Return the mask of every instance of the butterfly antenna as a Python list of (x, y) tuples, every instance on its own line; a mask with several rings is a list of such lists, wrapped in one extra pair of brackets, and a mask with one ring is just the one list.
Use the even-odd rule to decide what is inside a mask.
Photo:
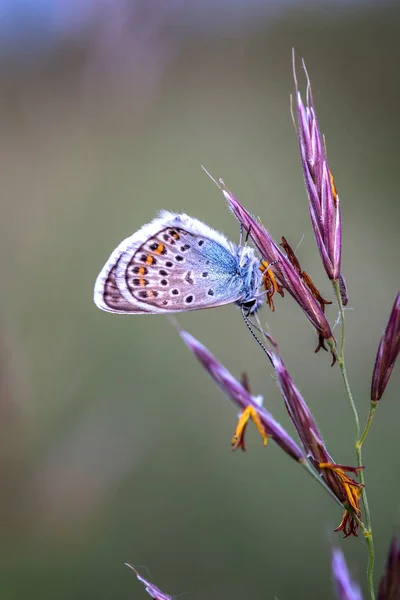
[(245, 309), (242, 305), (241, 307), (241, 311), (243, 319), (248, 329), (253, 337), (271, 361), (269, 352), (266, 347), (257, 336), (254, 332), (253, 330), (253, 326), (257, 328), (258, 329), (250, 320), (246, 314)]
[(260, 321), (257, 315), (256, 316), (257, 320), (257, 324), (253, 322), (253, 321), (249, 319), (249, 322), (253, 328), (261, 334), (267, 342), (267, 338), (268, 334), (262, 329)]

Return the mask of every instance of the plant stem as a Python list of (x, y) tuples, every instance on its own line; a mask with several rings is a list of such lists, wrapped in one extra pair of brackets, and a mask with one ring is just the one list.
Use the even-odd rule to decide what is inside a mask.
[(366, 425), (362, 435), (361, 436), (357, 444), (361, 447), (363, 444), (367, 435), (372, 422), (372, 420), (377, 404), (376, 402), (371, 402), (370, 410), (368, 416)]
[[(345, 338), (345, 327), (344, 310), (338, 281), (334, 281), (333, 285), (338, 303), (340, 314), (342, 324), (340, 354), (336, 353), (337, 360), (342, 376), (344, 384), (353, 414), (356, 428), (356, 437), (355, 448), (358, 467), (362, 467), (362, 445), (371, 423), (373, 413), (375, 408), (371, 407), (369, 416), (366, 427), (363, 434), (360, 439), (360, 424), (357, 410), (351, 390), (347, 375), (344, 356)], [(363, 470), (361, 469), (358, 474), (360, 483), (364, 486), (361, 491), (361, 495), (365, 516), (366, 529), (363, 532), (368, 546), (369, 556), (367, 575), (369, 593), (371, 600), (375, 600), (375, 596), (373, 579), (374, 557), (375, 559), (371, 520), (366, 490)]]

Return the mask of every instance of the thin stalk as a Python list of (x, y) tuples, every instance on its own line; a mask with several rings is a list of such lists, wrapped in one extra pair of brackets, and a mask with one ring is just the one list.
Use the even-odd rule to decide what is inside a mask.
[[(360, 423), (357, 410), (351, 390), (347, 375), (344, 356), (345, 340), (345, 327), (344, 310), (338, 281), (334, 281), (333, 285), (338, 303), (342, 325), (340, 353), (338, 354), (336, 349), (336, 357), (342, 376), (344, 384), (353, 414), (356, 428), (356, 435), (355, 448), (358, 467), (362, 467), (362, 444), (368, 431), (372, 417), (370, 409), (369, 425), (367, 420), (366, 429), (360, 439)], [(371, 600), (375, 600), (375, 596), (373, 578), (374, 558), (375, 558), (371, 520), (364, 477), (363, 468), (358, 473), (359, 480), (362, 485), (361, 497), (365, 516), (366, 530), (362, 529), (368, 546), (369, 556), (367, 575), (369, 593)]]
[(371, 402), (371, 404), (366, 424), (365, 428), (357, 444), (361, 447), (363, 444), (367, 435), (372, 422), (373, 416), (377, 406), (377, 402)]

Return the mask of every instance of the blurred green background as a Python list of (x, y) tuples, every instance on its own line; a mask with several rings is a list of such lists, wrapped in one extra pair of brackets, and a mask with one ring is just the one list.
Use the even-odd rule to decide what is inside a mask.
[[(364, 585), (367, 550), (362, 538), (343, 541), (333, 530), (341, 520), (340, 510), (308, 476), (272, 443), (265, 450), (253, 428), (249, 428), (248, 453), (230, 452), (237, 411), (215, 387), (165, 317), (126, 317), (99, 312), (91, 301), (94, 280), (113, 248), (163, 208), (187, 212), (239, 241), (238, 225), (226, 209), (222, 197), (200, 168), (201, 163), (223, 179), (250, 211), (259, 216), (276, 240), (284, 234), (294, 247), (304, 237), (297, 254), (326, 297), (333, 295), (321, 267), (309, 220), (296, 139), (289, 111), (289, 96), (293, 91), (291, 48), (305, 58), (311, 77), (319, 121), (326, 136), (330, 161), (341, 200), (343, 223), (343, 271), (348, 283), (347, 343), (348, 371), (363, 423), (368, 410), (370, 379), (377, 346), (399, 284), (399, 8), (393, 3), (336, 11), (299, 2), (282, 14), (226, 25), (213, 23), (212, 10), (197, 27), (160, 15), (152, 31), (152, 12), (125, 24), (109, 45), (99, 26), (43, 52), (1, 61), (0, 142), (2, 182), (0, 246), (2, 259), (0, 355), (1, 598), (145, 598), (145, 590), (123, 563), (129, 561), (165, 592), (200, 600), (254, 598), (333, 598), (330, 570), (330, 544), (342, 545), (353, 574)], [(265, 308), (260, 315), (278, 341), (292, 375), (309, 404), (336, 462), (354, 465), (354, 427), (337, 368), (331, 369), (328, 354), (314, 355), (315, 333), (291, 298), (278, 299), (274, 315)], [(393, 527), (399, 523), (399, 368), (392, 377), (365, 446), (364, 458), (377, 550), (376, 580), (380, 576)], [(207, 346), (237, 376), (247, 370), (254, 392), (264, 395), (265, 405), (289, 431), (293, 431), (265, 357), (249, 335), (235, 306), (179, 315), (180, 324)], [(338, 312), (333, 305), (327, 312), (333, 324)], [(145, 24), (154, 35), (142, 36)]]

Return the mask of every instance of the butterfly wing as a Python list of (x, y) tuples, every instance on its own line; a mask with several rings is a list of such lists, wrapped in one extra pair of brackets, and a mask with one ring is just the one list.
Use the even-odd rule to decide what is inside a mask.
[(178, 215), (163, 211), (159, 217), (122, 242), (112, 254), (96, 281), (94, 296), (95, 304), (101, 309), (122, 314), (169, 313), (213, 307), (237, 301), (241, 297), (242, 282), (237, 273), (237, 263), (236, 248), (222, 235), (201, 222), (186, 215)]
[(117, 280), (117, 273), (118, 263), (123, 255), (123, 244), (128, 240), (125, 240), (112, 254), (103, 268), (96, 280), (94, 291), (94, 301), (98, 308), (108, 312), (123, 314), (136, 314), (148, 312), (145, 308), (128, 301), (122, 295), (118, 287)]

